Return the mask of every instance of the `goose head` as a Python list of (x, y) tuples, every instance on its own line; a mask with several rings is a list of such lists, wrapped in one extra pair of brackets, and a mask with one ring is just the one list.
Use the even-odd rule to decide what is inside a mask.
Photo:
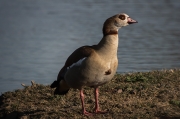
[(136, 23), (138, 22), (129, 17), (130, 16), (124, 13), (120, 13), (122, 14), (117, 14), (109, 18), (104, 22), (103, 29), (103, 33), (104, 35), (109, 33), (110, 32), (118, 32), (118, 30), (122, 27), (135, 23)]

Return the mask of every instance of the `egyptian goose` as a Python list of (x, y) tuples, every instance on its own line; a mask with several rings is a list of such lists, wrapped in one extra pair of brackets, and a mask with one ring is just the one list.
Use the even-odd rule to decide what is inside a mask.
[(86, 86), (92, 87), (96, 90), (94, 90), (95, 100), (95, 108), (94, 112), (97, 113), (104, 113), (106, 112), (100, 110), (98, 102), (98, 87), (108, 82), (112, 79), (116, 72), (118, 65), (117, 53), (118, 47), (118, 31), (121, 27), (126, 26), (130, 24), (136, 23), (138, 22), (130, 18), (127, 14), (123, 13), (122, 14), (118, 14), (111, 17), (106, 20), (103, 27), (103, 37), (101, 41), (96, 45), (90, 46), (83, 46), (75, 50), (68, 58), (65, 63), (65, 64), (60, 71), (57, 78), (57, 81), (55, 81), (51, 84), (51, 88), (55, 88), (56, 87), (54, 94), (57, 94), (62, 95), (67, 93), (70, 88), (79, 89), (80, 91), (80, 95), (82, 106), (82, 113), (85, 115), (92, 115), (92, 113), (87, 112), (84, 105), (84, 100), (83, 87)]

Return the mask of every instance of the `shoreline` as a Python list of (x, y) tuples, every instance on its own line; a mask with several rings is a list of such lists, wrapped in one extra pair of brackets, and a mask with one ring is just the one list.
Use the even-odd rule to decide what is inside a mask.
[[(172, 69), (168, 70), (158, 70), (146, 72), (135, 72), (123, 74), (116, 74), (112, 80), (108, 83), (100, 87), (100, 95), (99, 99), (101, 108), (109, 112), (106, 114), (99, 114), (93, 116), (92, 118), (115, 118), (119, 117), (124, 118), (180, 118), (180, 69)], [(23, 119), (40, 118), (88, 118), (81, 114), (81, 104), (79, 98), (79, 91), (72, 89), (69, 91), (67, 95), (58, 96), (54, 96), (53, 93), (54, 89), (50, 89), (49, 85), (36, 84), (33, 80), (30, 87), (23, 84), (24, 89), (19, 89), (11, 92), (9, 91), (1, 94), (0, 99), (0, 118), (14, 119), (17, 118)], [(93, 109), (94, 103), (92, 89), (87, 87), (86, 87), (84, 91), (85, 95), (86, 107), (88, 111)]]

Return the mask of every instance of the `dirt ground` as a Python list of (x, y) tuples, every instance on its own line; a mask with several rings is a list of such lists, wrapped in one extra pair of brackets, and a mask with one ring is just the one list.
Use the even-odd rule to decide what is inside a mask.
[[(89, 117), (82, 115), (81, 106), (80, 95), (78, 90), (72, 89), (65, 95), (53, 95), (54, 89), (52, 89), (48, 86), (45, 86), (41, 84), (37, 84), (32, 81), (32, 86), (25, 86), (23, 83), (24, 89), (16, 90), (12, 92), (7, 92), (3, 93), (0, 97), (0, 118), (5, 119), (67, 119), (65, 118), (79, 119), (94, 118), (99, 119), (103, 118), (114, 119), (128, 118), (137, 119), (180, 119), (180, 69), (171, 69), (167, 70), (144, 72), (138, 72), (123, 74), (118, 74), (114, 77), (112, 81), (104, 85), (99, 88), (100, 93), (99, 98), (99, 103), (102, 110), (109, 111), (105, 114), (96, 114)], [(93, 89), (86, 87), (84, 88), (85, 100), (85, 104), (87, 111), (92, 112), (94, 107), (95, 107)]]

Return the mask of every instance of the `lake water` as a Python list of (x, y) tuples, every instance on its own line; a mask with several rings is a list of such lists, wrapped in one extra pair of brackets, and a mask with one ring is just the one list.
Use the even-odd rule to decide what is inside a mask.
[(83, 45), (90, 45), (97, 44), (102, 37), (102, 26), (104, 21), (111, 16), (118, 13), (127, 13), (132, 18), (138, 21), (140, 23), (124, 27), (119, 32), (119, 40), (120, 38), (118, 53), (119, 62), (118, 73), (157, 70), (175, 68), (180, 68), (180, 4), (179, 0), (157, 0), (159, 1), (138, 0), (133, 2), (130, 0), (123, 1), (109, 0), (98, 1), (94, 0), (86, 0), (82, 2), (79, 0), (73, 2), (69, 0), (64, 1), (60, 0), (31, 0), (27, 1), (21, 0), (1, 0), (0, 5), (0, 92), (12, 91), (16, 89), (22, 88), (21, 83), (29, 85), (31, 80), (34, 80), (35, 82), (47, 85), (53, 82), (56, 78), (58, 73), (68, 56), (77, 48)]

